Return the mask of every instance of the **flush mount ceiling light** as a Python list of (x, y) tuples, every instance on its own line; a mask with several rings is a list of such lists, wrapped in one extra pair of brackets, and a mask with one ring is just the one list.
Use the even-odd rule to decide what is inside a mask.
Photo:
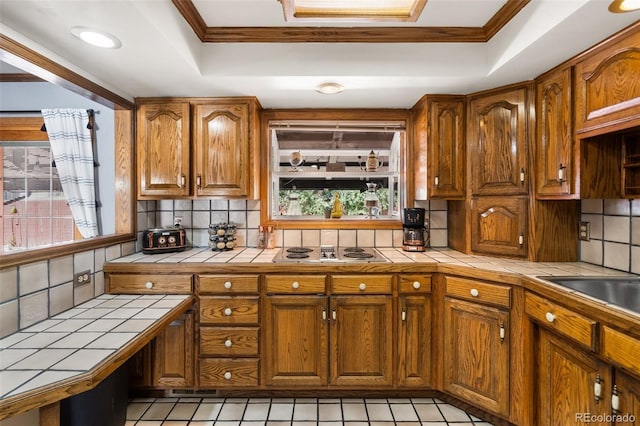
[(336, 94), (341, 92), (344, 90), (344, 86), (338, 83), (328, 82), (329, 83), (324, 83), (320, 84), (316, 87), (316, 91), (323, 94)]
[(120, 48), (122, 45), (121, 41), (116, 37), (106, 32), (86, 27), (79, 26), (71, 28), (71, 33), (78, 38), (87, 43), (97, 47), (115, 49)]
[(608, 11), (615, 13), (622, 13), (636, 10), (640, 9), (640, 0), (614, 0), (609, 6)]
[(286, 21), (334, 21), (338, 20), (353, 21), (416, 21), (428, 0), (380, 0), (376, 1), (366, 0), (280, 0), (283, 7)]

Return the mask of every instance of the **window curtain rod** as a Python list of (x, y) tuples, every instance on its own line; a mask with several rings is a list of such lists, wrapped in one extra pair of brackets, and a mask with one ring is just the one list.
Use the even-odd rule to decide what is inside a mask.
[[(0, 113), (5, 114), (37, 114), (35, 113), (41, 114), (41, 110), (0, 110)], [(86, 109), (89, 116), (89, 121), (87, 125), (87, 129), (92, 129), (93, 127), (94, 113), (94, 109)], [(43, 124), (40, 130), (46, 133), (46, 126)]]

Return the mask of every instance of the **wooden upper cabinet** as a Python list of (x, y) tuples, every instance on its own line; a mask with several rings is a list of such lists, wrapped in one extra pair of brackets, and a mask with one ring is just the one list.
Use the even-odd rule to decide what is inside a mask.
[(173, 103), (159, 103), (139, 104), (137, 111), (137, 139), (138, 187), (138, 193), (141, 198), (182, 197), (190, 195), (190, 106), (188, 102), (177, 102)]
[(210, 197), (253, 198), (259, 197), (259, 103), (252, 97), (235, 98), (144, 98), (138, 99), (137, 143), (139, 182), (139, 199)]
[(438, 198), (443, 199), (463, 199), (465, 195), (465, 162), (466, 150), (465, 127), (465, 105), (463, 96), (456, 96), (440, 95), (432, 96), (426, 95), (413, 108), (412, 112), (414, 117), (414, 182), (416, 199)]
[(588, 136), (624, 129), (640, 124), (640, 31), (634, 28), (631, 32), (623, 33), (595, 50), (584, 59), (575, 65), (576, 132)]
[(195, 185), (195, 195), (200, 196), (215, 196), (250, 197), (254, 195), (253, 182), (257, 177), (257, 158), (254, 154), (258, 147), (258, 142), (253, 135), (258, 133), (258, 128), (253, 126), (256, 115), (256, 103), (249, 100), (241, 101), (233, 100), (217, 102), (213, 100), (194, 104), (193, 114), (194, 128), (193, 136), (195, 157), (193, 162)]
[(479, 197), (471, 199), (471, 247), (474, 252), (507, 256), (523, 257), (527, 256), (527, 209), (528, 203), (526, 197)]
[(508, 195), (527, 194), (527, 132), (527, 88), (523, 87), (480, 95), (470, 101), (468, 126), (472, 184), (471, 188), (473, 195)]
[(571, 84), (571, 68), (565, 68), (554, 73), (537, 82), (536, 91), (536, 145), (535, 149), (536, 177), (536, 198), (541, 199), (570, 199), (579, 198), (579, 183), (578, 179), (579, 159), (579, 146), (574, 141), (572, 125)]

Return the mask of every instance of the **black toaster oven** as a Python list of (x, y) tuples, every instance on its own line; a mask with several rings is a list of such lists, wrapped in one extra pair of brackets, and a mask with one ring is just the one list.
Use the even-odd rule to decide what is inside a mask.
[(184, 251), (189, 246), (184, 228), (172, 227), (174, 228), (162, 228), (148, 229), (143, 231), (142, 240), (142, 252), (146, 254), (165, 253)]

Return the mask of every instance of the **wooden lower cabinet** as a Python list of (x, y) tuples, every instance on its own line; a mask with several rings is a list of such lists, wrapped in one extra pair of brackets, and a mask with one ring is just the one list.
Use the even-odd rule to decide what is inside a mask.
[[(618, 400), (618, 404), (617, 409), (613, 410), (613, 413), (620, 416), (618, 423), (625, 424), (632, 424), (636, 425), (640, 424), (640, 379), (635, 379), (628, 375), (618, 371), (617, 370), (615, 376), (614, 389), (612, 389), (612, 394), (617, 394)], [(636, 421), (631, 422), (631, 415)]]
[(379, 295), (381, 296), (332, 296), (330, 302), (331, 308), (330, 353), (331, 351), (330, 363), (331, 369), (330, 384), (342, 386), (391, 386), (393, 382), (393, 365), (392, 306), (393, 296)]
[[(536, 424), (540, 426), (547, 425), (553, 426), (572, 425), (583, 423), (588, 423), (598, 425), (608, 425), (610, 422), (598, 421), (596, 416), (593, 421), (586, 421), (586, 415), (598, 416), (611, 414), (610, 393), (606, 390), (612, 388), (612, 378), (609, 366), (598, 359), (585, 349), (582, 349), (574, 343), (540, 327), (537, 340), (536, 357), (535, 393), (536, 397)], [(601, 393), (599, 397), (595, 396), (596, 382), (600, 382)]]
[(447, 297), (444, 302), (444, 390), (482, 409), (507, 417), (510, 411), (510, 399), (509, 374), (510, 368), (509, 345), (507, 338), (509, 334), (509, 314), (507, 310)]
[(276, 295), (265, 297), (266, 324), (265, 331), (265, 385), (270, 386), (322, 386), (327, 384), (328, 370), (328, 321), (327, 314), (328, 296), (283, 296)]
[(399, 297), (398, 348), (398, 385), (402, 387), (425, 387), (430, 385), (431, 357), (431, 296), (419, 295), (404, 295)]
[(129, 363), (130, 373), (130, 385), (135, 388), (146, 387), (151, 387), (159, 389), (188, 388), (194, 386), (194, 311), (188, 311), (179, 318), (168, 325), (166, 329), (141, 350), (133, 356)]
[(368, 386), (389, 386), (393, 385), (392, 306), (393, 296), (314, 296), (275, 295), (266, 297), (265, 310), (268, 327), (265, 332), (264, 376), (266, 385), (281, 386), (325, 386), (329, 385), (359, 387)]

